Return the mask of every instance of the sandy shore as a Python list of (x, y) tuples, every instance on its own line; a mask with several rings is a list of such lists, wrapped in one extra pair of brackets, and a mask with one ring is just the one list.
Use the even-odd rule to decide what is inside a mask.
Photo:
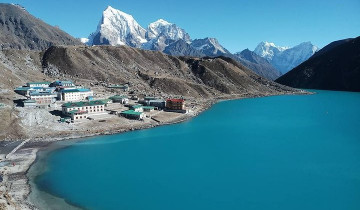
[[(38, 209), (31, 201), (29, 197), (31, 190), (29, 182), (28, 173), (29, 169), (36, 159), (39, 150), (46, 148), (54, 142), (72, 139), (77, 139), (99, 135), (110, 135), (130, 131), (150, 128), (162, 125), (174, 124), (188, 120), (198, 115), (202, 112), (209, 108), (215, 103), (219, 101), (226, 100), (271, 96), (271, 94), (265, 95), (251, 95), (235, 95), (206, 101), (196, 107), (192, 107), (188, 113), (184, 114), (172, 114), (166, 117), (166, 120), (159, 122), (152, 120), (145, 122), (132, 121), (134, 122), (125, 126), (112, 127), (109, 129), (95, 130), (91, 132), (79, 132), (47, 138), (39, 138), (22, 140), (15, 143), (9, 142), (4, 142), (0, 157), (0, 173), (3, 180), (0, 184), (0, 210), (5, 209)], [(309, 94), (305, 92), (290, 92), (285, 94), (273, 94), (276, 95)]]

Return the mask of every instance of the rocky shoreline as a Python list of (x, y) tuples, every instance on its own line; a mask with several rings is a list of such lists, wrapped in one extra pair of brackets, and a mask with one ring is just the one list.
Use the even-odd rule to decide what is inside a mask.
[(136, 124), (125, 128), (121, 128), (110, 130), (103, 130), (102, 132), (84, 133), (73, 134), (64, 136), (59, 136), (48, 138), (43, 138), (45, 137), (29, 140), (24, 140), (27, 142), (16, 150), (6, 154), (1, 154), (0, 171), (3, 180), (0, 184), (0, 209), (39, 209), (28, 199), (31, 192), (31, 188), (29, 182), (28, 172), (30, 168), (35, 162), (37, 157), (37, 153), (42, 149), (48, 148), (53, 142), (78, 139), (84, 139), (88, 137), (103, 135), (111, 135), (131, 131), (143, 129), (147, 129), (163, 125), (166, 125), (178, 123), (188, 120), (198, 115), (209, 108), (215, 103), (220, 101), (271, 96), (282, 95), (287, 95), (310, 94), (307, 92), (300, 91), (302, 92), (291, 92), (274, 94), (254, 95), (234, 95), (230, 97), (226, 97), (209, 100), (201, 106), (200, 106), (188, 113), (168, 120), (164, 122), (158, 123), (153, 122), (141, 124)]

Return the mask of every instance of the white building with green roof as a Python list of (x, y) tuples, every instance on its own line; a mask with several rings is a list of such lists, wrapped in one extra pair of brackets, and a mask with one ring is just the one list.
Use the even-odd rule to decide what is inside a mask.
[(121, 114), (120, 115), (125, 117), (125, 118), (138, 120), (142, 120), (147, 116), (142, 112), (137, 112), (133, 110), (129, 110), (121, 112)]
[(72, 102), (66, 103), (62, 105), (62, 111), (63, 115), (70, 117), (72, 121), (75, 121), (83, 119), (87, 119), (89, 116), (98, 114), (105, 113), (105, 103), (101, 100), (95, 100), (97, 101), (81, 102)]

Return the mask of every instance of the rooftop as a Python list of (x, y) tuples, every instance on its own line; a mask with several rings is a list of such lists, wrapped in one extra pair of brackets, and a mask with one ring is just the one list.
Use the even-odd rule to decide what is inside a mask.
[(36, 101), (34, 100), (27, 100), (23, 101), (23, 103), (36, 103)]
[(162, 99), (161, 99), (157, 99), (153, 100), (149, 100), (149, 102), (155, 102), (162, 103), (166, 101)]
[(67, 89), (61, 90), (62, 93), (66, 93), (79, 92), (88, 92), (92, 90), (88, 89), (80, 88), (78, 89)]
[(75, 107), (93, 106), (101, 105), (105, 105), (105, 103), (101, 100), (94, 100), (96, 101), (82, 102), (71, 102), (63, 104), (62, 107), (72, 108)]
[(17, 91), (25, 91), (30, 89), (30, 87), (18, 87), (14, 90)]
[(136, 112), (133, 110), (127, 110), (122, 112), (121, 113), (121, 114), (134, 115), (140, 115), (143, 113), (141, 112)]
[(30, 92), (30, 96), (45, 96), (50, 95), (57, 96), (57, 94), (52, 92)]

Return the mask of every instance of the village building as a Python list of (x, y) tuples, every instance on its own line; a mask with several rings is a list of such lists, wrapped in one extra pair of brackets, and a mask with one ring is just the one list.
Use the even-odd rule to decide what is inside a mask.
[(185, 110), (185, 100), (183, 99), (168, 99), (166, 102), (166, 108), (170, 110)]
[(150, 100), (147, 102), (147, 106), (151, 106), (156, 107), (160, 109), (164, 109), (166, 106), (166, 101), (162, 99), (157, 99), (155, 100)]
[(104, 110), (105, 104), (100, 100), (95, 100), (97, 101), (83, 102), (79, 102), (71, 103), (73, 102), (66, 103), (62, 105), (62, 111), (63, 115), (70, 117), (72, 121), (74, 121), (82, 119), (87, 119), (89, 116), (94, 115), (101, 113), (103, 113), (106, 111)]
[(143, 106), (141, 105), (132, 105), (131, 107), (130, 105), (130, 110), (132, 110), (136, 112), (143, 112), (144, 110), (143, 111)]
[(145, 97), (144, 100), (140, 100), (139, 103), (143, 104), (145, 106), (151, 106), (155, 107), (159, 109), (164, 109), (166, 106), (166, 101), (162, 99), (159, 99), (155, 97)]
[(26, 86), (31, 88), (38, 87), (44, 88), (49, 87), (51, 83), (49, 82), (28, 82), (26, 85)]
[(36, 92), (30, 92), (29, 97), (32, 100), (37, 101), (35, 102), (39, 105), (47, 105), (55, 102), (56, 100), (57, 94), (53, 92), (49, 91), (43, 91), (39, 92), (35, 91)]
[(125, 117), (125, 118), (138, 120), (142, 120), (147, 116), (142, 112), (137, 112), (133, 110), (129, 110), (121, 112), (121, 114), (120, 115)]
[(76, 89), (63, 89), (58, 92), (58, 99), (64, 101), (81, 101), (88, 100), (90, 96), (91, 98), (93, 95), (93, 91), (92, 91), (89, 89), (82, 88), (78, 88)]

